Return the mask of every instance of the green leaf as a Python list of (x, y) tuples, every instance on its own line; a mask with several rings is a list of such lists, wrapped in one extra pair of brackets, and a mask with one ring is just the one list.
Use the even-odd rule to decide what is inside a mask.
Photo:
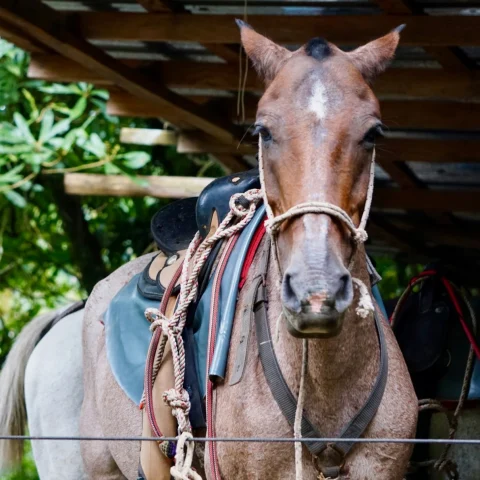
[(23, 170), (25, 166), (23, 163), (12, 168), (8, 171), (0, 176), (0, 183), (7, 184), (14, 183), (22, 179), (22, 177), (19, 173)]
[(54, 153), (55, 152), (49, 151), (45, 151), (43, 152), (39, 152), (29, 153), (22, 155), (22, 158), (29, 164), (34, 166), (38, 166), (43, 164), (51, 159)]
[(45, 137), (45, 142), (56, 136), (61, 134), (65, 132), (70, 129), (70, 119), (65, 119), (56, 123), (51, 129)]
[(5, 125), (1, 125), (0, 123), (0, 143), (18, 144), (24, 142), (24, 140), (17, 129), (10, 129)]
[(92, 91), (92, 95), (100, 98), (106, 101), (109, 99), (109, 92), (106, 90), (104, 90), (96, 89)]
[(54, 84), (48, 86), (40, 87), (39, 90), (46, 93), (63, 95), (61, 94), (77, 94), (81, 93), (81, 92), (75, 84), (66, 85), (60, 84)]
[(94, 133), (85, 141), (78, 142), (81, 147), (94, 155), (98, 158), (103, 158), (106, 154), (106, 147), (104, 143), (101, 139), (98, 134)]
[(75, 105), (70, 112), (70, 120), (73, 120), (79, 118), (85, 111), (87, 104), (87, 99), (84, 97), (80, 97), (82, 98), (79, 98)]
[(3, 192), (5, 196), (11, 203), (20, 208), (24, 208), (27, 204), (27, 203), (24, 197), (17, 192), (13, 190), (10, 190), (10, 191)]
[(32, 94), (27, 90), (22, 88), (22, 92), (24, 96), (28, 102), (30, 109), (31, 113), (30, 118), (33, 121), (37, 119), (39, 115), (39, 111), (34, 98)]
[(40, 142), (44, 142), (48, 137), (48, 135), (52, 128), (54, 121), (54, 115), (52, 110), (48, 109), (43, 116), (41, 124), (40, 132), (39, 137)]
[(33, 145), (25, 144), (21, 144), (19, 145), (0, 145), (0, 154), (11, 154), (15, 155), (20, 154), (31, 152), (33, 151), (34, 147)]
[(13, 116), (14, 117), (14, 121), (18, 129), (27, 143), (34, 144), (36, 141), (31, 132), (28, 124), (26, 120), (20, 113), (16, 112), (15, 112)]
[(118, 157), (117, 158), (121, 161), (123, 166), (134, 170), (141, 168), (149, 162), (151, 158), (149, 154), (145, 152), (141, 151), (132, 151), (134, 152), (129, 152)]
[(104, 165), (104, 170), (105, 174), (109, 175), (113, 175), (122, 174), (123, 172), (122, 170), (115, 165), (111, 164), (112, 163), (108, 163)]

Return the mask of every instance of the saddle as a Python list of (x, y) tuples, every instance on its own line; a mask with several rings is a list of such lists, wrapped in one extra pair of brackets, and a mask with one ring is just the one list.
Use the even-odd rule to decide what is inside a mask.
[[(123, 287), (113, 299), (103, 317), (106, 335), (107, 356), (114, 375), (118, 383), (130, 399), (139, 405), (142, 397), (143, 389), (143, 375), (150, 337), (149, 324), (144, 315), (145, 309), (158, 306), (173, 276), (181, 264), (188, 246), (197, 231), (205, 238), (224, 219), (229, 210), (229, 201), (232, 195), (259, 187), (258, 168), (252, 170), (216, 179), (206, 187), (199, 197), (178, 200), (164, 207), (154, 215), (151, 221), (151, 233), (160, 251), (149, 263), (143, 271), (133, 277), (129, 283)], [(216, 257), (222, 246), (220, 242), (212, 252), (201, 273), (200, 298), (207, 288)], [(198, 375), (197, 370), (188, 366), (186, 378), (192, 386), (192, 393), (205, 390), (195, 386)], [(204, 424), (203, 416), (200, 408), (192, 408), (193, 424), (199, 426)], [(187, 354), (194, 355), (193, 350), (189, 348), (193, 341), (192, 330), (187, 329)], [(195, 322), (196, 331), (200, 330), (198, 315), (196, 320), (192, 317), (190, 324)]]
[[(465, 327), (478, 339), (476, 325), (472, 325), (472, 320), (467, 306), (459, 294), (447, 289), (444, 282), (447, 276), (440, 264), (431, 264), (419, 276), (412, 279), (406, 292), (399, 301), (392, 318), (392, 327), (412, 378), (418, 398), (432, 397), (444, 401), (457, 401), (460, 395), (469, 351), (471, 344), (465, 333)], [(469, 400), (480, 400), (480, 367), (475, 365), (468, 396)], [(457, 307), (461, 311), (466, 325), (462, 328)]]
[[(466, 401), (480, 400), (480, 369), (479, 358), (475, 359), (475, 354), (479, 357), (477, 327), (473, 310), (466, 294), (449, 280), (447, 273), (440, 264), (432, 264), (411, 280), (405, 292), (400, 298), (391, 319), (393, 330), (405, 359), (419, 402), (421, 414), (417, 426), (417, 438), (428, 438), (430, 434), (430, 426), (433, 412), (445, 412), (451, 405), (455, 406), (455, 412), (446, 416), (450, 427), (450, 435), (454, 437), (458, 418)], [(445, 470), (449, 478), (454, 479), (459, 477), (455, 464), (446, 460), (449, 447), (445, 447), (441, 462), (429, 461), (429, 445), (416, 445), (412, 457), (411, 465), (414, 467), (407, 477), (409, 480), (426, 479), (425, 465), (434, 465)]]

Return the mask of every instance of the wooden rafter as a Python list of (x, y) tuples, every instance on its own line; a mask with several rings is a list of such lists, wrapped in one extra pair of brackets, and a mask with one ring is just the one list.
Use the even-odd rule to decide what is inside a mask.
[[(480, 103), (480, 72), (472, 72), (471, 76), (463, 76), (442, 70), (434, 69), (390, 69), (378, 78), (374, 86), (375, 93), (381, 98), (394, 96), (399, 97), (454, 100)], [(157, 62), (149, 66), (148, 75), (161, 81), (170, 88), (183, 88), (233, 90), (238, 89), (238, 65), (207, 64), (173, 61), (171, 62)], [(110, 82), (96, 72), (85, 68), (73, 61), (58, 55), (41, 55), (32, 55), (28, 73), (29, 77), (43, 80), (64, 82), (77, 81), (85, 81), (99, 85), (108, 85)], [(262, 81), (253, 72), (247, 77), (246, 91), (255, 92), (262, 92), (264, 88)]]
[[(386, 138), (379, 141), (377, 152), (377, 158), (384, 168), (387, 163), (400, 162), (452, 163), (480, 163), (480, 140), (420, 139)], [(240, 145), (229, 146), (220, 144), (213, 138), (194, 132), (183, 132), (178, 135), (177, 150), (182, 153), (235, 153), (243, 155), (254, 155), (257, 151), (257, 145), (247, 136)]]
[(44, 48), (27, 35), (25, 33), (1, 20), (0, 21), (0, 37), (14, 44), (24, 50), (34, 53), (45, 53), (48, 51)]
[[(83, 195), (101, 195), (142, 196), (147, 195), (170, 198), (178, 198), (197, 195), (212, 179), (197, 177), (174, 177), (160, 176), (140, 177), (146, 181), (145, 185), (135, 182), (124, 176), (113, 176), (93, 174), (76, 174), (65, 175), (65, 182), (67, 193)], [(463, 211), (468, 212), (480, 210), (480, 191), (471, 192), (459, 191), (437, 191), (419, 190), (406, 195), (402, 191), (388, 188), (376, 188), (373, 206), (377, 212), (385, 208), (392, 209), (439, 211), (449, 209), (453, 211)]]
[[(441, 64), (443, 68), (458, 73), (469, 73), (470, 69), (468, 64), (468, 60), (462, 54), (457, 47), (446, 46), (440, 47), (426, 45), (425, 50), (431, 55)], [(423, 14), (424, 12), (420, 9), (414, 7), (412, 3), (407, 0), (376, 0), (377, 3), (384, 12), (391, 15), (408, 15)]]
[[(137, 2), (143, 6), (147, 12), (154, 13), (187, 13), (181, 3), (170, 0), (137, 0)], [(234, 51), (229, 45), (215, 44), (211, 44), (207, 45), (202, 45), (212, 53), (221, 58), (228, 63), (233, 63), (238, 61), (238, 51)]]
[(127, 91), (138, 98), (155, 105), (160, 110), (168, 110), (168, 116), (162, 115), (174, 124), (182, 121), (211, 134), (222, 142), (227, 143), (231, 142), (237, 133), (230, 127), (228, 122), (216, 117), (190, 101), (170, 91), (165, 87), (116, 60), (88, 42), (69, 24), (65, 21), (65, 17), (54, 10), (44, 5), (38, 0), (4, 0), (0, 5), (0, 16), (15, 28), (28, 32), (31, 37), (66, 57), (71, 58), (86, 68), (96, 71), (104, 77)]
[[(420, 129), (433, 130), (480, 131), (480, 104), (444, 102), (414, 101), (408, 102), (396, 100), (386, 100), (381, 103), (382, 119), (389, 128), (397, 130)], [(157, 106), (122, 92), (113, 92), (107, 110), (113, 115), (139, 117), (160, 117), (161, 111)], [(237, 115), (235, 99), (216, 99), (215, 107), (216, 111), (225, 111), (231, 119), (235, 119)], [(246, 121), (251, 123), (255, 116), (257, 106), (255, 98), (246, 99)], [(199, 99), (203, 102), (206, 98), (202, 97)], [(456, 152), (460, 155), (466, 152)], [(190, 99), (196, 98), (193, 95)]]
[[(480, 37), (478, 33), (480, 26), (480, 16), (388, 16), (366, 15), (316, 16), (280, 16), (256, 15), (249, 18), (249, 22), (263, 34), (279, 43), (296, 44), (306, 42), (320, 33), (331, 42), (341, 45), (354, 45), (361, 44), (381, 36), (403, 23), (408, 23), (408, 28), (402, 32), (402, 45), (413, 46), (442, 46), (461, 45), (480, 46)], [(194, 41), (206, 44), (215, 44), (235, 43), (239, 41), (239, 35), (234, 16), (226, 15), (151, 14), (113, 12), (81, 12), (70, 17), (71, 21), (76, 23), (85, 38), (97, 40), (182, 41)]]

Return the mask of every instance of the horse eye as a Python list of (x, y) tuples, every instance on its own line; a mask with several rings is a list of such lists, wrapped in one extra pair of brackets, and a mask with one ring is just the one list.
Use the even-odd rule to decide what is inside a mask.
[(379, 136), (383, 136), (383, 130), (382, 125), (375, 125), (377, 126), (373, 127), (367, 132), (362, 141), (363, 145), (367, 150), (372, 150), (375, 145), (376, 138)]
[(259, 125), (255, 125), (255, 129), (252, 133), (253, 136), (259, 135), (261, 136), (263, 141), (266, 142), (270, 141), (272, 138), (272, 136), (269, 130), (265, 126), (258, 124)]

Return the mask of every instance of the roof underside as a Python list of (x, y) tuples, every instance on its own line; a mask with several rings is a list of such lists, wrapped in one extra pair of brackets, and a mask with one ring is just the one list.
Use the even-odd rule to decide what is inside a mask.
[[(445, 257), (476, 269), (480, 260), (480, 69), (480, 0), (421, 1), (405, 3), (401, 0), (247, 0), (141, 0), (31, 0), (47, 9), (40, 9), (42, 19), (54, 12), (78, 27), (75, 31), (85, 43), (71, 54), (55, 42), (56, 32), (49, 24), (41, 27), (50, 34), (47, 38), (26, 27), (37, 21), (10, 0), (11, 7), (0, 8), (0, 21), (12, 26), (12, 30), (0, 23), (0, 34), (10, 34), (23, 42), (24, 37), (34, 45), (30, 76), (57, 81), (84, 80), (103, 85), (112, 91), (108, 109), (112, 114), (163, 118), (178, 128), (189, 143), (182, 151), (211, 153), (232, 169), (253, 165), (255, 148), (247, 143), (240, 151), (235, 148), (253, 113), (262, 86), (251, 70), (246, 86), (244, 120), (239, 120), (236, 109), (239, 62), (238, 32), (234, 32), (233, 16), (243, 18), (247, 7), (248, 21), (278, 42), (277, 35), (287, 48), (296, 48), (303, 43), (302, 18), (308, 33), (319, 22), (318, 34), (341, 44), (343, 49), (351, 49), (400, 23), (408, 23), (392, 68), (379, 81), (375, 90), (381, 101), (384, 120), (389, 127), (385, 147), (378, 152), (379, 165), (376, 170), (377, 202), (372, 213), (370, 228), (373, 249), (378, 252), (401, 252), (417, 258)], [(216, 114), (206, 125), (197, 116), (197, 108)], [(103, 70), (94, 62), (107, 63), (99, 52), (103, 52), (117, 60)], [(146, 76), (160, 86), (158, 90), (143, 81)], [(234, 137), (226, 147), (229, 131)], [(83, 58), (86, 51), (95, 61)], [(133, 79), (141, 89), (126, 81)], [(282, 23), (282, 17), (287, 17), (292, 22)], [(339, 20), (347, 21), (343, 30)]]

